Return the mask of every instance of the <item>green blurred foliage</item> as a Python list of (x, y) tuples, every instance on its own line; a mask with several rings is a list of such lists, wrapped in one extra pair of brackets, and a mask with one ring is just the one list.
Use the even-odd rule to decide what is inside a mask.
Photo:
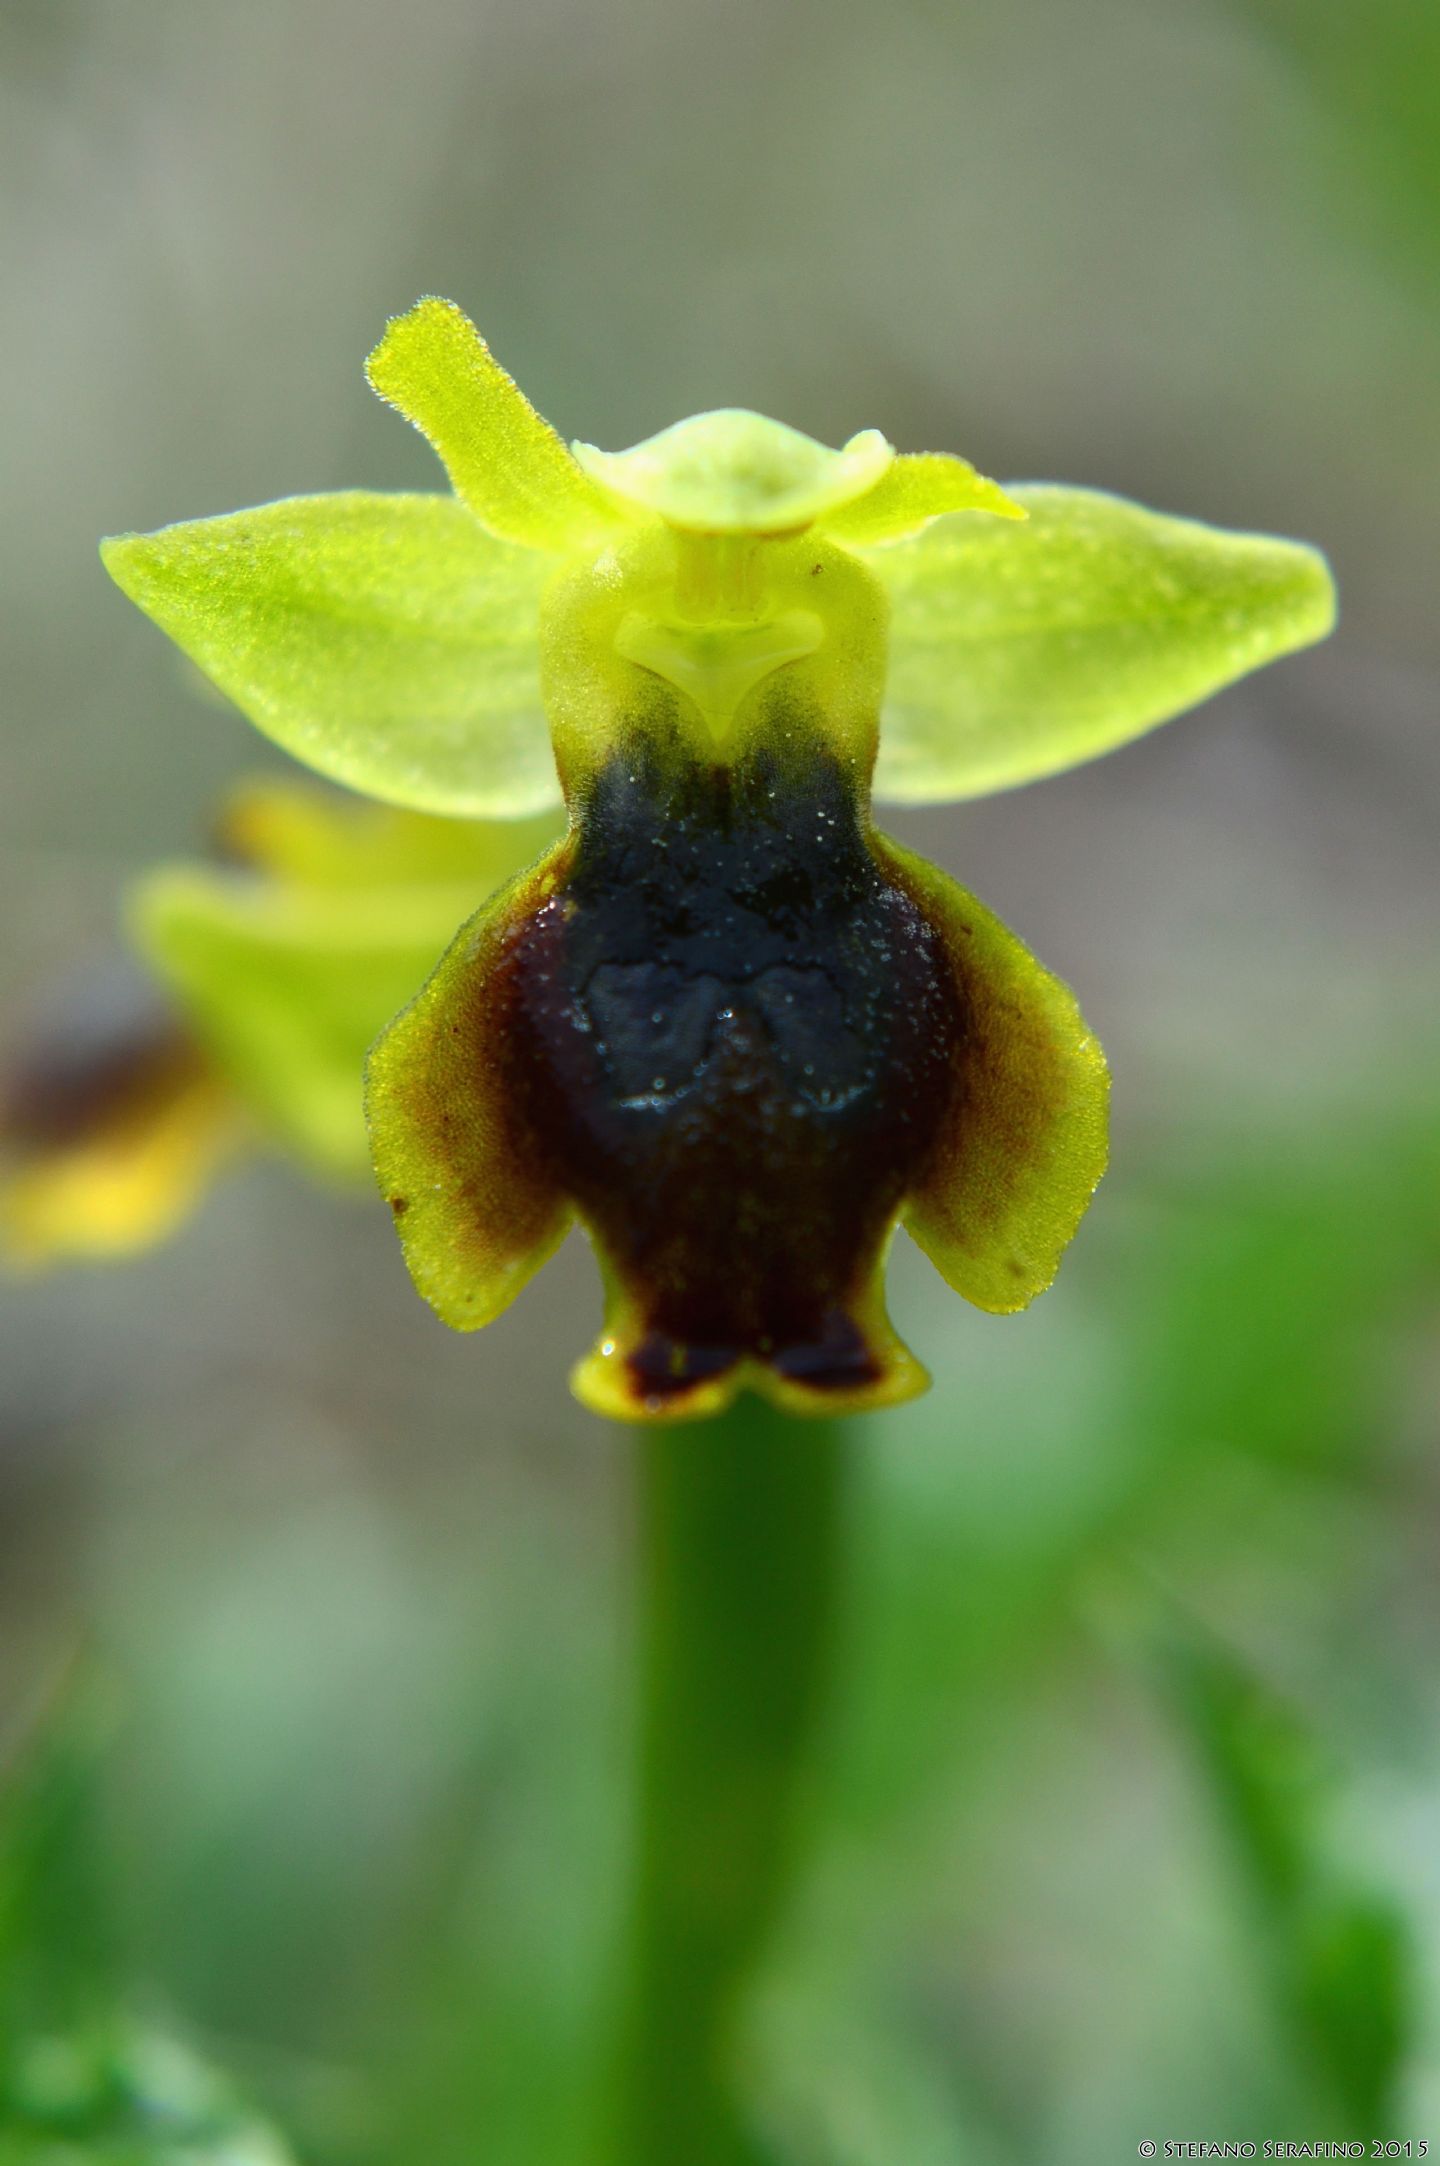
[(15, 1749), (0, 1792), (0, 2162), (14, 2166), (288, 2166), (289, 2153), (245, 2104), (238, 2090), (172, 2035), (137, 2020), (127, 2005), (131, 1988), (114, 1938), (112, 1864), (102, 1829), (105, 1757), (121, 1719), (115, 1688), (90, 1660), (72, 1665)]
[[(1382, 1714), (1423, 1689), (1373, 1605), (1425, 1566), (1413, 1539), (1428, 1469), (1392, 1421), (1414, 1387), (1415, 1323), (1440, 1290), (1435, 1127), (1372, 1104), (1263, 1149), (1217, 1135), (1180, 1170), (1163, 1150), (1125, 1180), (1093, 1291), (1056, 1320), (1033, 1360), (978, 1362), (964, 1385), (850, 1431), (846, 1547), (854, 1586), (823, 1756), (800, 1816), (814, 1858), (744, 2011), (746, 2085), (764, 2156), (792, 2166), (1000, 2166), (1093, 2161), (1154, 2130), (1367, 2137), (1413, 2129), (1432, 2034), (1425, 1994), (1440, 1936), (1386, 1789), (1434, 1809), (1434, 1731)], [(45, 1950), (46, 2005), (90, 2022), (143, 1984), (228, 2041), (307, 2159), (462, 2166), (482, 2132), (494, 2155), (543, 2166), (598, 2156), (603, 2067), (621, 2017), (628, 1690), (623, 1556), (567, 1513), (513, 1503), (502, 1526), (447, 1530), (443, 1495), (351, 1519), (323, 1509), (254, 1541), (229, 1592), (175, 1629), (217, 1569), (217, 1533), (177, 1572), (159, 1612), (120, 1582), (106, 1624), (132, 1682), (131, 1707), (79, 1700), (5, 1807), (6, 1975), (28, 1979), (23, 1913)], [(684, 1780), (685, 1731), (670, 1679), (668, 1780)], [(1320, 1580), (1332, 1615), (1313, 1634), (1287, 1629)], [(704, 1876), (730, 1853), (702, 1843), (689, 1871), (702, 1920)], [(120, 1954), (93, 1927), (115, 1909), (126, 1922)], [(45, 1926), (12, 1893), (44, 1894)]]
[(1433, 272), (1440, 232), (1440, 14), (1429, 0), (1372, 0), (1362, 11), (1341, 0), (1241, 0), (1250, 15), (1293, 66), (1315, 98), (1334, 181), (1332, 201), (1352, 240), (1379, 246), (1423, 279), (1422, 292), (1433, 298)]
[(1259, 1947), (1277, 2009), (1328, 2124), (1361, 2141), (1400, 2133), (1398, 2086), (1406, 2052), (1414, 2044), (1416, 1983), (1402, 1911), (1396, 1899), (1364, 1883), (1355, 1862), (1327, 1855), (1326, 1808), (1336, 1784), (1307, 1725), (1241, 1663), (1201, 1636), (1169, 1627), (1163, 1635), (1162, 1670), (1190, 1734), (1254, 1909)]

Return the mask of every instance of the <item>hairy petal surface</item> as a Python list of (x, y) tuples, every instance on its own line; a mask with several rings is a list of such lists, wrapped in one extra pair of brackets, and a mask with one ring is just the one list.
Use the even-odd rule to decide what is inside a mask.
[(563, 552), (605, 539), (623, 519), (615, 504), (585, 473), (493, 355), (473, 324), (454, 303), (429, 296), (392, 321), (366, 364), (371, 387), (424, 434), (444, 463), (458, 497), (493, 535), (534, 549)]
[(1162, 515), (1101, 492), (1029, 484), (1010, 492), (1029, 515), (1024, 524), (950, 519), (868, 559), (891, 604), (890, 669), (874, 789), (889, 802), (931, 802), (984, 794), (1073, 766), (1125, 743), (1263, 664), (1325, 636), (1334, 621), (1334, 591), (1325, 558), (1312, 548), (1273, 537), (1229, 532)]
[(979, 474), (967, 461), (947, 453), (900, 454), (877, 485), (836, 511), (823, 516), (824, 529), (837, 540), (859, 546), (903, 540), (915, 534), (941, 516), (963, 511), (978, 511), (1020, 521), (1026, 516), (1023, 508), (996, 483)]
[(966, 1021), (958, 1080), (945, 1132), (925, 1181), (911, 1191), (901, 1220), (952, 1288), (979, 1307), (998, 1314), (1019, 1310), (1049, 1286), (1104, 1170), (1107, 1156), (1107, 1064), (1072, 995), (990, 911), (929, 862), (876, 834), (876, 854), (942, 935)]
[(537, 618), (545, 561), (487, 536), (462, 506), (449, 497), (350, 493), (298, 498), (105, 542), (101, 555), (116, 582), (268, 737), (321, 774), (389, 803), (428, 812), (506, 818), (537, 812), (559, 798), (538, 683)]

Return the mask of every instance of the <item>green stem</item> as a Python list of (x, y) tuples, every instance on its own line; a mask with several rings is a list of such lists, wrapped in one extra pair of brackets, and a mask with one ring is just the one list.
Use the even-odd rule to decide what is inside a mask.
[(844, 1448), (837, 1425), (792, 1420), (751, 1400), (711, 1423), (642, 1433), (638, 1446), (641, 1577), (641, 1701), (631, 1983), (622, 2072), (619, 2157), (626, 2166), (763, 2166), (736, 2094), (735, 2063), (746, 1993), (799, 1863), (803, 1782), (827, 1676), (835, 1624)]

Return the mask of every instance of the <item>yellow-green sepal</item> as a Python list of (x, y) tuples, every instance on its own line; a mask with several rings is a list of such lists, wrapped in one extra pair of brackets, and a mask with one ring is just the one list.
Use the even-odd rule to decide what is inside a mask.
[(1137, 737), (1250, 671), (1325, 636), (1335, 621), (1334, 588), (1325, 558), (1313, 548), (1270, 536), (1230, 532), (1160, 514), (1101, 492), (1028, 484), (1010, 490), (1026, 521), (943, 519), (907, 541), (866, 555), (886, 592), (891, 611), (889, 673), (875, 783), (878, 798), (918, 804), (985, 794), (1077, 765)]
[(348, 493), (292, 499), (104, 542), (101, 556), (118, 585), (266, 735), (316, 772), (385, 802), (439, 814), (512, 818), (534, 813), (560, 799), (539, 692), (536, 626), (547, 561), (489, 536), (460, 504), (447, 496)]
[(365, 1103), (376, 1179), (389, 1204), (415, 1286), (443, 1320), (457, 1330), (477, 1329), (495, 1319), (557, 1248), (571, 1224), (572, 1210), (536, 1150), (511, 1062), (511, 1007), (503, 971), (515, 936), (531, 914), (553, 901), (571, 848), (564, 840), (469, 919), (410, 1005), (393, 1020), (372, 1049), (366, 1070)]
[(391, 322), (366, 363), (370, 386), (426, 436), (444, 464), (458, 498), (492, 535), (536, 550), (563, 553), (601, 545), (624, 519), (615, 503), (590, 480), (556, 434), (497, 361), (473, 324), (453, 302), (428, 296)]
[(1106, 1167), (1109, 1077), (1105, 1058), (1071, 994), (1001, 921), (939, 869), (878, 834), (873, 845), (889, 876), (918, 904), (942, 938), (966, 1021), (952, 1108), (927, 1178), (907, 1199), (901, 1222), (952, 1287), (979, 1308), (998, 1314), (1020, 1310), (1048, 1286)]

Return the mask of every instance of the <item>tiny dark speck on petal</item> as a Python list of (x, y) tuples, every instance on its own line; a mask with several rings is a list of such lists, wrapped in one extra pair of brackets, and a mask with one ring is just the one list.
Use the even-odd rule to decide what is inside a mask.
[(818, 563), (812, 566), (812, 571), (811, 576), (819, 576), (823, 571), (823, 564)]
[(389, 1198), (389, 1206), (396, 1217), (402, 1216), (409, 1209), (409, 1199), (401, 1194)]

